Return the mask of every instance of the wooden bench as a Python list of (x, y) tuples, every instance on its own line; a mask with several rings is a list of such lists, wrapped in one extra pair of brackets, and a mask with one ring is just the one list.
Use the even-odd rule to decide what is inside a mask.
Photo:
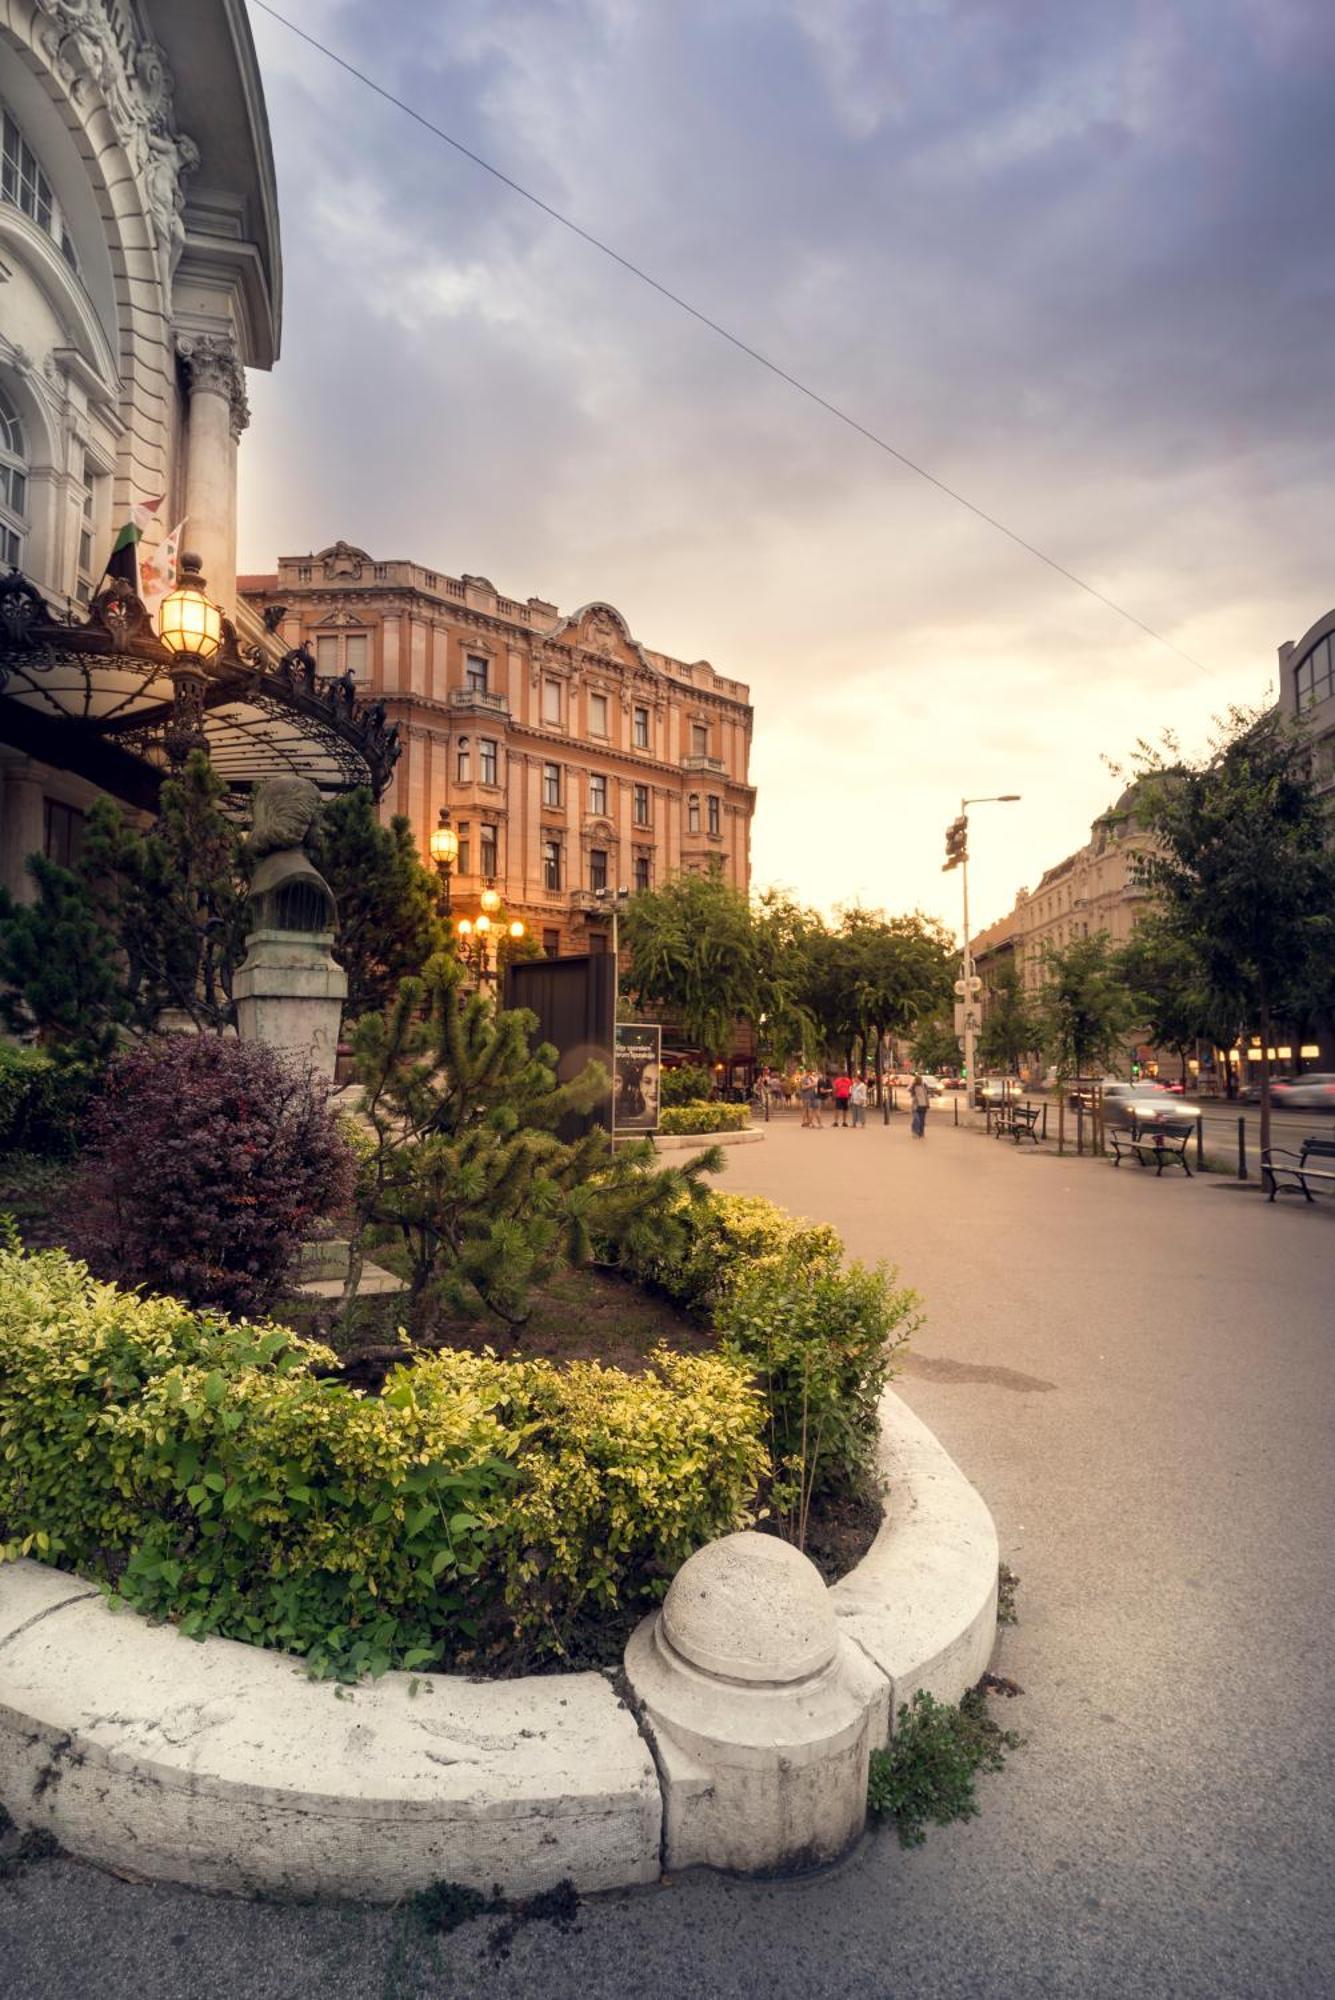
[(1020, 1103), (1007, 1103), (998, 1110), (994, 1137), (1009, 1136), (1017, 1144), (1026, 1137), (1037, 1146), (1039, 1142), (1038, 1126), (1041, 1113), (1041, 1107)]
[[(1335, 1194), (1335, 1139), (1311, 1137), (1304, 1141), (1300, 1152), (1295, 1154), (1291, 1149), (1272, 1147), (1262, 1154), (1262, 1179), (1269, 1184), (1268, 1200), (1273, 1203), (1279, 1191), (1301, 1192), (1310, 1204), (1314, 1199), (1314, 1192)], [(1331, 1159), (1332, 1167), (1310, 1165), (1309, 1161)]]
[(1192, 1135), (1190, 1129), (1148, 1132), (1113, 1128), (1107, 1134), (1112, 1147), (1115, 1166), (1120, 1167), (1124, 1157), (1134, 1157), (1140, 1167), (1154, 1164), (1156, 1177), (1161, 1176), (1165, 1164), (1180, 1164), (1188, 1178), (1192, 1177), (1186, 1151)]

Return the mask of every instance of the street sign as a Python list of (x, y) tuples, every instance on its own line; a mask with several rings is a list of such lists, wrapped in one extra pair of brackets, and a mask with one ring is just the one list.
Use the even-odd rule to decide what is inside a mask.
[(956, 1004), (954, 1010), (954, 1030), (957, 1036), (962, 1036), (969, 1032), (977, 1034), (981, 1027), (981, 1015), (977, 1007), (967, 1006), (962, 1002)]

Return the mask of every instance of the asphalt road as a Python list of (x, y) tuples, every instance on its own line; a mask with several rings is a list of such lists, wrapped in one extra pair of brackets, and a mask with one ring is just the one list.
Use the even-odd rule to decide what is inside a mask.
[(37, 1863), (0, 1887), (0, 1991), (7, 2000), (316, 2000), (437, 1996), (811, 2000), (811, 1996), (1080, 2000), (1325, 2000), (1335, 1984), (1335, 1740), (1326, 1711), (1335, 1617), (1335, 1484), (1333, 1480), (1335, 1205), (1274, 1204), (1220, 1177), (1187, 1182), (1019, 1150), (953, 1129), (936, 1113), (921, 1144), (901, 1120), (855, 1133), (772, 1124), (766, 1145), (735, 1149), (728, 1182), (838, 1223), (856, 1254), (895, 1258), (928, 1311), (899, 1386), (988, 1498), (1019, 1588), (1019, 1625), (1003, 1634), (996, 1665), (1026, 1689), (1003, 1716), (1029, 1739), (1002, 1775), (982, 1780), (982, 1817), (932, 1833), (917, 1852), (871, 1836), (837, 1872), (803, 1882), (765, 1885), (696, 1878), (585, 1904), (574, 1932), (480, 1920), (441, 1940), (423, 1938), (404, 1913), (245, 1904), (123, 1882), (66, 1861)]

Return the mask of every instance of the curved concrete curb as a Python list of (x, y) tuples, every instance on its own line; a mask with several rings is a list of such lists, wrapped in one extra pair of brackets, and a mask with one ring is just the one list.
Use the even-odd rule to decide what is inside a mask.
[[(585, 1892), (649, 1882), (660, 1873), (667, 1774), (660, 1772), (636, 1721), (604, 1675), (589, 1673), (490, 1682), (397, 1673), (351, 1690), (309, 1681), (300, 1661), (215, 1637), (198, 1644), (108, 1603), (80, 1578), (24, 1561), (0, 1566), (0, 1800), (19, 1824), (49, 1829), (71, 1853), (132, 1873), (216, 1890), (338, 1896), (387, 1902), (441, 1878), (526, 1896), (568, 1877)], [(998, 1547), (989, 1511), (934, 1438), (896, 1395), (882, 1402), (881, 1471), (888, 1481), (887, 1516), (868, 1557), (830, 1591), (841, 1629), (876, 1669), (865, 1676), (871, 1742), (886, 1741), (891, 1717), (919, 1686), (953, 1702), (983, 1673), (994, 1641)]]
[(887, 1706), (879, 1740), (888, 1741), (893, 1719), (921, 1687), (943, 1702), (955, 1703), (985, 1672), (995, 1639), (1000, 1545), (989, 1509), (935, 1437), (896, 1394), (887, 1390), (881, 1401), (878, 1470), (886, 1485), (885, 1517), (871, 1549), (856, 1568), (830, 1588), (836, 1612), (845, 1633), (857, 1642), (887, 1679)]
[(686, 1134), (655, 1134), (655, 1144), (658, 1151), (689, 1149), (697, 1151), (705, 1147), (716, 1145), (726, 1146), (760, 1142), (766, 1137), (763, 1129), (753, 1127), (739, 1130), (710, 1133)]

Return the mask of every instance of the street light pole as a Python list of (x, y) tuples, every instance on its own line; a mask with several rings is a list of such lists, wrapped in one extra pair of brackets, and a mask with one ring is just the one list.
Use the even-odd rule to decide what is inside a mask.
[(968, 891), (968, 807), (976, 804), (1018, 802), (1021, 795), (1008, 794), (961, 799), (960, 816), (947, 830), (947, 857), (943, 873), (959, 865), (962, 871), (963, 907), (963, 944), (962, 957), (964, 1066), (968, 1109), (973, 1110), (976, 1084), (975, 1062), (976, 1032), (974, 1025), (974, 967), (972, 954)]

